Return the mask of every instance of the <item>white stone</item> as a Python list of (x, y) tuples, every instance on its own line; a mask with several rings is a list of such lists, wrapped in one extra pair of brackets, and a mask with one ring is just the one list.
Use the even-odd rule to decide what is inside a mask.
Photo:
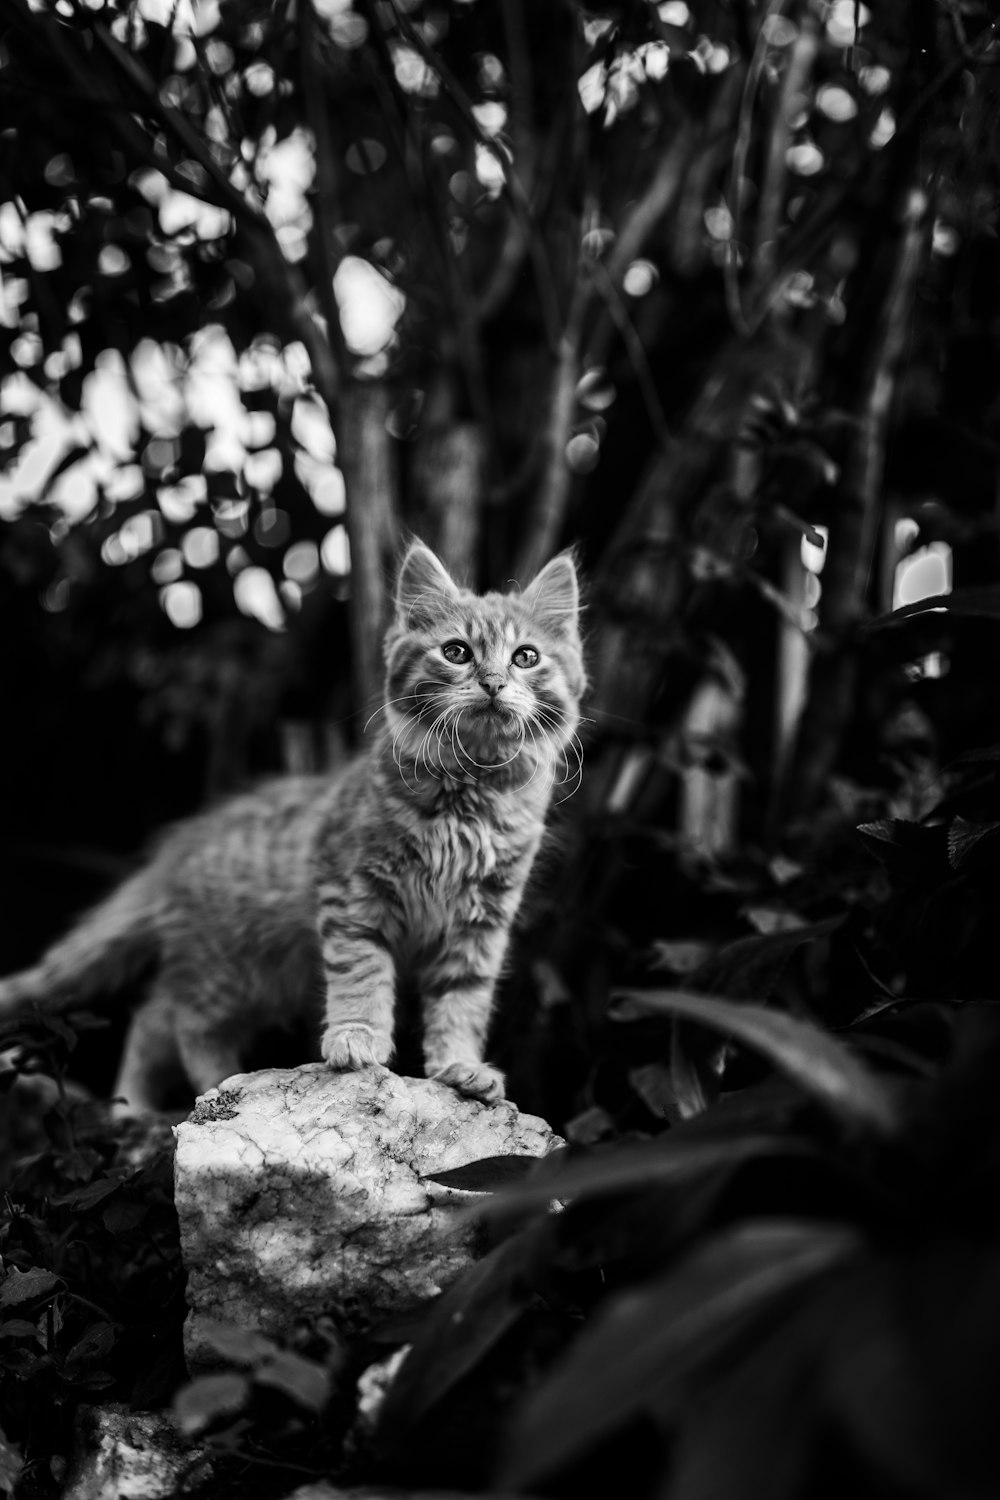
[[(379, 1486), (342, 1487), (326, 1481), (321, 1481), (301, 1486), (289, 1495), (285, 1500), (481, 1500), (481, 1498), (458, 1491), (416, 1490)], [(505, 1500), (502, 1494), (491, 1494), (490, 1500)], [(506, 1499), (515, 1500), (515, 1496)]]
[(542, 1119), (521, 1114), (510, 1101), (491, 1106), (461, 1096), (434, 1080), (405, 1078), (377, 1069), (337, 1074), (320, 1064), (234, 1076), (199, 1099), (190, 1119), (176, 1128), (175, 1185), (189, 1308), (184, 1344), (192, 1371), (213, 1363), (211, 1348), (201, 1329), (205, 1320), (226, 1322), (286, 1340), (297, 1323), (326, 1314), (347, 1338), (439, 1291), (481, 1254), (480, 1227), (461, 1212), (472, 1196), (422, 1179), (486, 1157), (512, 1154), (542, 1156), (561, 1143)]
[(82, 1406), (76, 1418), (75, 1454), (68, 1473), (62, 1500), (172, 1500), (204, 1484), (211, 1471), (207, 1453), (180, 1434), (169, 1415), (161, 1412), (133, 1412), (119, 1403), (98, 1407)]

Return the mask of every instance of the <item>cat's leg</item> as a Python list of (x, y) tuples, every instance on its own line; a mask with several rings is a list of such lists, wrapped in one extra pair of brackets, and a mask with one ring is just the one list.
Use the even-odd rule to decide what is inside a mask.
[(134, 1014), (129, 1024), (122, 1057), (113, 1091), (113, 1112), (119, 1116), (154, 1113), (162, 1109), (181, 1072), (181, 1065), (174, 1025), (173, 1007), (170, 995), (158, 986)]
[(446, 949), (425, 964), (421, 979), (426, 1073), (464, 1094), (492, 1104), (504, 1098), (504, 1077), (500, 1071), (483, 1060), (494, 991), (502, 965), (507, 938), (505, 929), (478, 930), (454, 936)]
[(202, 1095), (234, 1075), (245, 1071), (244, 1047), (248, 1037), (252, 1038), (252, 1025), (248, 1020), (248, 1002), (253, 980), (227, 961), (222, 951), (199, 951), (202, 970), (196, 977), (190, 966), (190, 956), (174, 971), (172, 995), (174, 1029), (181, 1062), (188, 1084), (196, 1096)]
[(374, 934), (359, 934), (327, 924), (321, 924), (320, 937), (326, 994), (325, 1021), (321, 1041), (321, 1053), (326, 1062), (335, 1070), (352, 1070), (387, 1064), (393, 1051), (395, 984), (395, 967), (389, 951)]

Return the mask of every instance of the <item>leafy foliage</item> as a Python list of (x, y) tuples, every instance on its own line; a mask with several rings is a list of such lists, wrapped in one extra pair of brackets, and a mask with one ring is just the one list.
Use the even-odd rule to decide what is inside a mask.
[(124, 1400), (141, 1409), (164, 1403), (183, 1371), (180, 1332), (184, 1314), (183, 1283), (173, 1205), (169, 1127), (137, 1135), (134, 1128), (109, 1129), (106, 1105), (95, 1105), (65, 1082), (65, 1060), (76, 1034), (58, 1019), (39, 1019), (3, 1036), (18, 1062), (0, 1074), (5, 1130), (3, 1173), (4, 1205), (0, 1221), (0, 1387), (7, 1438), (16, 1444), (25, 1469), (17, 1494), (28, 1496), (55, 1494), (71, 1445), (73, 1412), (79, 1400)]

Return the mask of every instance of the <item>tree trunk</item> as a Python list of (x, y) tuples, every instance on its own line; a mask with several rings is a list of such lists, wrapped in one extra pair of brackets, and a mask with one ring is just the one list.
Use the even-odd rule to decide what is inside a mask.
[(355, 711), (366, 717), (379, 705), (382, 688), (381, 642), (389, 617), (389, 583), (395, 568), (399, 544), (398, 481), (392, 442), (387, 426), (390, 402), (389, 388), (382, 382), (344, 381), (337, 412), (338, 459), (344, 474), (347, 496), (346, 523), (351, 556), (350, 611), (352, 681)]

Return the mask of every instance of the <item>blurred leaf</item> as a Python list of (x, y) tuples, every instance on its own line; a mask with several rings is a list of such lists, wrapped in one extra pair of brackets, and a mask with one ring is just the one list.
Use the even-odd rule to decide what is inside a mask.
[(705, 1034), (675, 1022), (672, 1027), (668, 1063), (654, 1062), (631, 1069), (628, 1075), (629, 1082), (654, 1117), (675, 1123), (693, 1118), (703, 1113), (717, 1093), (717, 1079), (707, 1058), (698, 1054), (706, 1050), (699, 1046), (699, 1038)]
[(61, 1278), (50, 1272), (38, 1267), (33, 1267), (23, 1273), (15, 1267), (10, 1267), (0, 1285), (0, 1306), (17, 1306), (48, 1294), (61, 1285)]
[(801, 932), (808, 925), (800, 915), (784, 907), (757, 905), (745, 907), (742, 913), (750, 924), (761, 934), (768, 935)]
[(67, 1193), (52, 1197), (51, 1201), (55, 1204), (81, 1210), (86, 1210), (101, 1202), (122, 1187), (122, 1177), (104, 1177)]
[(209, 1319), (199, 1323), (199, 1334), (215, 1353), (225, 1360), (234, 1364), (252, 1367), (276, 1356), (280, 1352), (280, 1346), (263, 1334), (255, 1330)]
[(113, 1349), (117, 1336), (116, 1328), (108, 1322), (99, 1322), (91, 1325), (77, 1342), (70, 1349), (64, 1358), (67, 1369), (85, 1364), (91, 1360), (101, 1358)]
[(0, 1326), (0, 1338), (31, 1337), (39, 1339), (38, 1329), (34, 1323), (24, 1319), (12, 1318), (4, 1321)]
[(858, 1449), (868, 1455), (877, 1473), (888, 1477), (895, 1493), (922, 1493), (986, 1499), (996, 1493), (996, 1458), (994, 1380), (1000, 1325), (1000, 1278), (994, 1244), (948, 1236), (878, 1259), (853, 1280), (852, 1293), (831, 1328), (823, 1374), (827, 1407)]
[(692, 1034), (692, 1030), (676, 1021), (672, 1024), (670, 1048), (670, 1077), (678, 1116), (682, 1121), (702, 1115), (718, 1094), (719, 1076)]
[(650, 1112), (658, 1119), (669, 1120), (677, 1117), (676, 1102), (670, 1072), (662, 1063), (649, 1063), (630, 1070), (628, 1074), (629, 1083)]
[(330, 1379), (328, 1371), (322, 1366), (291, 1351), (280, 1351), (255, 1370), (254, 1379), (256, 1384), (278, 1389), (299, 1405), (313, 1412), (320, 1412), (328, 1401), (330, 1394)]
[(487, 1254), (432, 1303), (426, 1321), (395, 1378), (380, 1412), (377, 1443), (389, 1445), (402, 1433), (414, 1425), (472, 1369), (514, 1325), (535, 1295), (528, 1272), (535, 1260), (540, 1234), (546, 1235), (548, 1227), (543, 1220), (540, 1233), (538, 1225), (507, 1239)]
[(539, 1163), (540, 1157), (510, 1154), (484, 1158), (449, 1170), (423, 1174), (422, 1179), (462, 1191), (490, 1193), (523, 1179)]
[(690, 981), (693, 988), (713, 993), (724, 992), (732, 997), (763, 1000), (769, 998), (792, 956), (801, 946), (827, 938), (843, 924), (843, 917), (833, 917), (817, 923), (800, 926), (791, 931), (782, 931), (740, 939), (725, 946), (692, 974)]
[(1000, 744), (993, 744), (986, 746), (971, 749), (959, 755), (951, 762), (951, 766), (995, 763), (1000, 761)]
[(173, 1400), (173, 1412), (182, 1431), (190, 1437), (197, 1436), (221, 1418), (230, 1417), (241, 1411), (249, 1399), (251, 1388), (249, 1376), (230, 1372), (198, 1377), (179, 1391)]
[(671, 1500), (754, 1500), (765, 1494), (769, 1500), (796, 1500), (811, 1493), (808, 1460), (821, 1444), (817, 1429), (824, 1418), (819, 1391), (825, 1353), (836, 1313), (849, 1298), (850, 1288), (842, 1287), (840, 1275), (835, 1284), (812, 1288), (769, 1327), (760, 1327), (731, 1360), (723, 1361), (696, 1399), (675, 1410), (676, 1437), (671, 1456)]
[(708, 942), (692, 940), (678, 940), (676, 941), (657, 941), (652, 945), (650, 967), (654, 969), (664, 968), (679, 974), (691, 974), (706, 962), (713, 949)]
[(617, 991), (621, 1001), (609, 1014), (621, 1020), (651, 1014), (680, 1016), (733, 1036), (763, 1055), (845, 1125), (887, 1136), (897, 1133), (900, 1123), (894, 1098), (887, 1087), (847, 1048), (813, 1023), (757, 1006), (678, 991), (627, 991)]
[(23, 1468), (23, 1459), (19, 1446), (9, 1441), (0, 1427), (0, 1492), (13, 1494)]
[(596, 1442), (633, 1418), (677, 1404), (683, 1398), (685, 1379), (716, 1358), (758, 1319), (773, 1318), (779, 1300), (802, 1283), (857, 1252), (860, 1241), (852, 1231), (824, 1223), (760, 1219), (715, 1236), (660, 1279), (612, 1297), (581, 1334), (572, 1349), (541, 1388), (531, 1392), (514, 1422), (496, 1481), (501, 1487), (524, 1488), (568, 1463), (578, 1462)]
[(615, 1118), (601, 1105), (592, 1105), (572, 1117), (567, 1123), (565, 1129), (567, 1138), (573, 1145), (588, 1146), (608, 1139), (616, 1134)]
[(863, 627), (865, 633), (881, 630), (901, 624), (912, 617), (936, 611), (945, 619), (949, 616), (967, 616), (1000, 620), (1000, 586), (994, 585), (962, 587), (949, 593), (934, 594), (880, 616)]
[(809, 1155), (812, 1149), (808, 1143), (778, 1136), (736, 1131), (715, 1136), (675, 1129), (652, 1140), (591, 1148), (586, 1155), (557, 1150), (544, 1159), (544, 1166), (522, 1184), (511, 1188), (469, 1212), (485, 1217), (580, 1197), (615, 1194), (627, 1190), (696, 1177), (720, 1167), (766, 1155)]

